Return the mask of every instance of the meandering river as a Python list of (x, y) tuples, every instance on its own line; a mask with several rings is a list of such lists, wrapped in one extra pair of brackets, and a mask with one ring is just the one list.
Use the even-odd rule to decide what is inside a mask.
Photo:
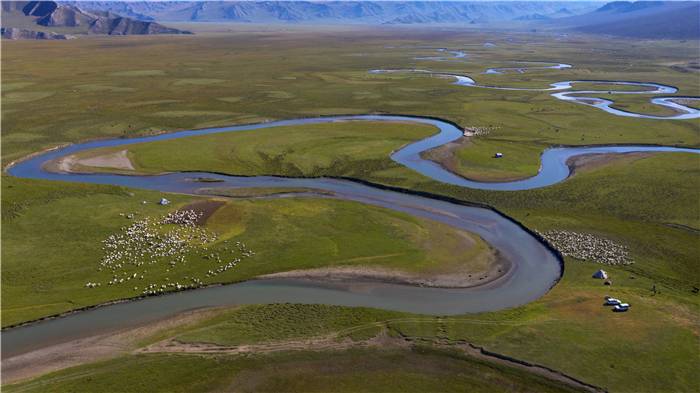
[(523, 227), (491, 209), (464, 205), (407, 193), (383, 189), (347, 180), (320, 178), (239, 177), (208, 173), (175, 173), (151, 176), (60, 173), (45, 171), (46, 162), (68, 155), (95, 148), (120, 146), (208, 134), (245, 131), (282, 126), (350, 121), (399, 121), (433, 125), (440, 130), (435, 135), (408, 145), (392, 154), (393, 160), (435, 181), (466, 187), (495, 190), (520, 190), (546, 186), (565, 180), (570, 173), (566, 161), (575, 155), (595, 153), (619, 153), (636, 151), (700, 153), (697, 149), (651, 146), (614, 146), (555, 148), (546, 150), (542, 156), (542, 167), (538, 175), (525, 180), (499, 183), (485, 183), (467, 180), (422, 157), (422, 152), (455, 140), (463, 135), (461, 130), (453, 124), (438, 119), (401, 116), (361, 115), (301, 119), (170, 133), (140, 138), (93, 141), (48, 151), (18, 163), (8, 169), (10, 175), (26, 178), (116, 185), (167, 192), (195, 193), (204, 185), (191, 180), (198, 177), (218, 179), (219, 183), (206, 183), (206, 188), (303, 187), (331, 192), (337, 198), (379, 206), (434, 220), (478, 234), (512, 264), (512, 268), (502, 277), (485, 285), (461, 289), (430, 288), (373, 282), (332, 283), (293, 279), (256, 280), (235, 284), (200, 289), (97, 308), (4, 331), (2, 335), (4, 356), (11, 356), (48, 345), (98, 333), (137, 325), (176, 314), (189, 309), (209, 306), (284, 302), (317, 303), (351, 306), (364, 306), (436, 315), (447, 315), (496, 310), (522, 305), (540, 297), (554, 285), (562, 274), (562, 262), (555, 253)]
[[(44, 170), (46, 162), (86, 150), (218, 133), (248, 131), (265, 128), (343, 121), (399, 121), (433, 125), (440, 131), (434, 135), (406, 146), (390, 155), (394, 161), (435, 181), (458, 186), (488, 190), (511, 191), (545, 187), (565, 180), (571, 174), (567, 162), (570, 158), (584, 154), (642, 152), (675, 152), (700, 153), (697, 149), (656, 146), (623, 146), (563, 147), (547, 149), (541, 156), (541, 168), (538, 174), (528, 179), (505, 182), (479, 182), (464, 178), (431, 161), (422, 158), (421, 153), (461, 138), (464, 133), (454, 124), (432, 118), (372, 115), (311, 118), (179, 132), (139, 138), (96, 141), (73, 145), (46, 152), (20, 162), (8, 169), (10, 175), (26, 178), (116, 185), (168, 192), (196, 193), (204, 185), (193, 180), (201, 176), (220, 181), (206, 184), (206, 188), (305, 187), (329, 192), (336, 198), (378, 206), (437, 221), (478, 234), (511, 263), (511, 268), (505, 275), (484, 285), (460, 289), (432, 288), (375, 282), (336, 283), (295, 279), (258, 280), (181, 292), (100, 307), (2, 331), (3, 356), (9, 357), (49, 345), (147, 323), (198, 307), (286, 302), (317, 303), (351, 306), (363, 306), (435, 315), (445, 315), (498, 310), (531, 302), (546, 293), (561, 277), (563, 266), (559, 257), (524, 227), (493, 210), (381, 188), (347, 180), (320, 178), (239, 177), (208, 173), (175, 173), (152, 176), (133, 176), (106, 174), (55, 173)], [(682, 104), (676, 100), (697, 100), (697, 97), (658, 97), (651, 99), (652, 103), (674, 109), (679, 113), (671, 116), (657, 116), (628, 112), (613, 108), (611, 100), (582, 95), (602, 95), (606, 91), (572, 90), (575, 84), (593, 83), (611, 85), (640, 86), (640, 91), (609, 91), (610, 94), (672, 94), (678, 91), (675, 87), (653, 83), (617, 81), (562, 81), (540, 89), (480, 85), (467, 75), (411, 69), (407, 70), (375, 70), (371, 73), (413, 72), (453, 78), (459, 86), (506, 90), (553, 91), (552, 96), (561, 100), (592, 106), (614, 115), (653, 119), (692, 119), (700, 117), (700, 111)], [(523, 72), (530, 68), (565, 69), (571, 65), (556, 64), (488, 69), (485, 74), (498, 74), (510, 71)], [(465, 52), (438, 48), (437, 50), (450, 56), (416, 58), (440, 61), (466, 58)]]
[[(468, 87), (501, 90), (542, 92), (553, 91), (551, 96), (560, 100), (594, 107), (616, 116), (663, 120), (683, 120), (700, 118), (700, 110), (689, 106), (683, 105), (681, 101), (699, 101), (700, 97), (682, 96), (673, 96), (655, 97), (650, 99), (651, 103), (674, 110), (677, 114), (665, 116), (652, 115), (632, 112), (619, 109), (613, 107), (614, 101), (598, 97), (606, 94), (611, 95), (615, 94), (628, 95), (674, 94), (678, 91), (676, 87), (649, 82), (590, 80), (575, 80), (556, 82), (545, 88), (535, 88), (513, 87), (478, 84), (474, 79), (466, 75), (420, 69), (376, 69), (368, 72), (375, 74), (392, 73), (418, 73), (432, 76), (454, 78), (453, 84)], [(627, 90), (571, 90), (577, 84), (597, 84), (627, 86), (637, 86), (643, 89), (633, 91)], [(553, 66), (544, 68), (566, 68)], [(560, 67), (566, 64), (559, 64)]]

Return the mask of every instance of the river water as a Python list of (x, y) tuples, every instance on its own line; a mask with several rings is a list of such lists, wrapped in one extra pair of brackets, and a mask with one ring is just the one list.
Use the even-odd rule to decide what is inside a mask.
[(436, 119), (399, 116), (361, 115), (289, 120), (266, 123), (188, 131), (138, 138), (95, 141), (73, 145), (50, 151), (20, 162), (8, 169), (10, 175), (25, 178), (118, 185), (167, 192), (196, 193), (204, 184), (192, 180), (201, 177), (218, 179), (219, 183), (206, 183), (206, 188), (303, 187), (331, 192), (333, 197), (382, 207), (437, 221), (478, 234), (511, 263), (512, 267), (506, 275), (485, 285), (460, 289), (432, 288), (374, 282), (335, 283), (295, 279), (254, 280), (241, 283), (193, 290), (97, 308), (8, 330), (2, 332), (3, 356), (9, 357), (45, 346), (92, 335), (139, 325), (191, 309), (210, 306), (290, 302), (372, 307), (434, 315), (449, 315), (497, 310), (521, 305), (535, 300), (547, 292), (562, 275), (562, 263), (558, 256), (528, 231), (508, 218), (489, 209), (378, 188), (347, 180), (320, 178), (239, 177), (208, 173), (177, 173), (149, 176), (53, 173), (43, 169), (47, 161), (85, 150), (217, 133), (248, 131), (264, 128), (343, 121), (399, 121), (435, 125), (439, 130), (438, 134), (408, 145), (391, 155), (393, 160), (435, 181), (466, 187), (495, 190), (521, 190), (547, 186), (564, 180), (570, 174), (566, 159), (581, 154), (644, 151), (700, 153), (694, 149), (646, 146), (622, 146), (555, 148), (546, 150), (542, 156), (542, 167), (538, 175), (521, 181), (494, 183), (476, 182), (459, 177), (431, 161), (422, 159), (419, 153), (462, 137), (461, 129), (450, 123)]

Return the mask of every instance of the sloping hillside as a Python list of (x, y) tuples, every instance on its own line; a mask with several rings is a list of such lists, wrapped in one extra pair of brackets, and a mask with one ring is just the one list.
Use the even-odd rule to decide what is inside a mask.
[(602, 34), (639, 38), (666, 39), (700, 39), (700, 2), (631, 2), (621, 1), (609, 3), (591, 13), (557, 20), (552, 23), (560, 27), (585, 33)]
[(58, 34), (53, 32), (49, 32), (30, 30), (18, 28), (10, 28), (0, 27), (0, 36), (3, 38), (16, 40), (19, 39), (59, 40), (61, 40), (73, 38), (73, 36), (62, 34)]
[(88, 11), (76, 6), (57, 3), (53, 1), (11, 1), (2, 3), (2, 17), (3, 37), (13, 39), (46, 39), (50, 37), (59, 37), (63, 35), (57, 33), (84, 34), (127, 35), (134, 34), (177, 34), (188, 33), (177, 29), (169, 28), (151, 21), (142, 21), (124, 17), (107, 11)]

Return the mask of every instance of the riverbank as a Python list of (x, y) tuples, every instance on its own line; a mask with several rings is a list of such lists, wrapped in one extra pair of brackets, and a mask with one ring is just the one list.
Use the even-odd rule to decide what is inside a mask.
[(212, 317), (216, 314), (217, 308), (188, 311), (144, 325), (105, 334), (87, 336), (80, 339), (45, 347), (16, 356), (2, 358), (2, 385), (15, 383), (52, 372), (89, 363), (110, 359), (129, 354), (138, 347), (140, 341), (159, 333), (177, 327), (181, 328)]
[[(229, 187), (228, 181), (234, 181), (239, 187), (246, 183), (253, 184), (257, 187), (268, 187), (273, 184), (277, 187), (283, 182), (289, 183), (292, 188), (297, 188), (305, 182), (313, 183), (317, 182), (324, 183), (324, 179), (266, 179), (262, 182), (270, 182), (270, 184), (258, 184), (258, 178), (236, 178), (228, 176), (201, 174), (181, 174), (173, 173), (159, 176), (152, 176), (141, 178), (137, 176), (129, 177), (109, 177), (112, 179), (121, 181), (126, 185), (130, 185), (134, 182), (147, 182), (156, 181), (160, 178), (174, 178), (183, 176), (192, 177), (210, 177), (223, 187)], [(439, 126), (449, 141), (453, 136), (454, 126), (447, 123), (441, 123), (437, 120), (431, 119), (404, 118), (396, 116), (369, 116), (347, 117), (337, 118), (342, 120), (353, 119), (381, 120), (390, 121), (400, 120), (405, 122), (410, 121), (419, 121)], [(568, 148), (576, 155), (584, 154), (589, 151), (603, 152), (608, 151), (635, 151), (636, 149), (654, 151), (695, 151), (691, 149), (677, 149), (662, 147), (644, 146), (640, 147), (630, 146), (614, 146), (610, 147)], [(195, 132), (184, 132), (173, 134), (166, 134), (159, 136), (126, 140), (95, 142), (89, 144), (90, 148), (98, 147), (102, 144), (115, 144), (119, 146), (136, 143), (146, 140), (170, 140), (177, 137), (195, 135), (208, 132), (206, 130)], [(400, 156), (404, 151), (414, 149), (419, 145), (419, 152), (413, 152), (407, 156), (401, 156), (401, 160), (420, 154), (421, 150), (444, 141), (438, 138), (443, 134), (430, 136), (431, 143), (427, 145), (421, 145), (422, 141), (406, 145), (400, 150), (394, 153), (393, 157)], [(568, 170), (567, 164), (557, 163), (557, 159), (546, 161), (548, 153), (552, 151), (567, 152), (567, 148), (559, 148), (543, 153), (543, 172), (551, 168), (545, 164), (552, 163), (563, 166)], [(38, 156), (17, 165), (9, 170), (13, 171), (26, 166), (39, 165), (43, 163), (42, 156)], [(55, 175), (45, 175), (60, 180), (68, 176), (73, 177), (77, 176), (82, 181), (95, 181), (98, 175), (86, 176), (53, 174)], [(228, 131), (239, 131), (246, 130), (256, 125), (254, 125), (212, 130), (213, 133)], [(304, 119), (300, 121), (317, 122), (325, 122), (337, 120), (334, 118), (323, 118), (321, 119)], [(51, 151), (44, 156), (50, 160), (49, 156), (59, 158), (63, 156), (60, 151)], [(417, 280), (413, 278), (407, 281), (429, 286), (429, 280)], [(340, 185), (327, 183), (325, 187), (327, 191), (333, 192), (333, 188)], [(73, 145), (70, 150), (74, 153), (81, 149), (81, 145)], [(420, 213), (432, 215), (440, 212), (433, 209)], [(313, 185), (303, 184), (303, 188), (319, 189)], [(188, 193), (186, 189), (179, 188), (175, 190), (168, 190)], [(278, 123), (266, 123), (262, 126), (272, 126), (279, 125)], [(386, 208), (392, 206), (393, 202), (387, 202)], [(189, 185), (178, 184), (178, 187), (189, 187)], [(386, 280), (387, 274), (382, 274), (382, 279)], [(354, 272), (354, 277), (358, 277), (358, 272)], [(423, 202), (425, 207), (431, 204)], [(280, 123), (287, 125), (289, 121)], [(448, 286), (455, 284), (453, 280)], [(375, 279), (379, 274), (373, 274)]]
[[(491, 351), (462, 340), (452, 340), (436, 337), (429, 340), (423, 337), (404, 335), (397, 336), (389, 331), (393, 325), (408, 322), (416, 322), (422, 320), (409, 316), (366, 324), (354, 325), (333, 332), (300, 339), (291, 338), (224, 346), (212, 343), (184, 342), (178, 339), (189, 332), (197, 332), (208, 326), (214, 326), (225, 316), (239, 309), (204, 309), (187, 312), (172, 318), (163, 319), (151, 324), (117, 332), (112, 334), (89, 337), (67, 343), (49, 347), (3, 361), (3, 386), (10, 389), (12, 384), (28, 380), (40, 375), (72, 367), (119, 358), (141, 356), (190, 354), (204, 357), (215, 356), (248, 356), (267, 357), (282, 353), (313, 351), (319, 354), (338, 354), (359, 349), (372, 350), (415, 350), (418, 346), (440, 350), (454, 351), (475, 360), (518, 370), (578, 389), (598, 392), (602, 389), (548, 367), (521, 360)], [(322, 318), (318, 323), (324, 324), (330, 322)], [(352, 312), (362, 315), (360, 309)]]
[(513, 264), (502, 258), (492, 255), (488, 257), (493, 261), (487, 264), (489, 270), (481, 271), (448, 270), (442, 273), (430, 273), (416, 274), (398, 270), (367, 266), (348, 267), (327, 267), (312, 269), (290, 271), (270, 274), (258, 277), (260, 279), (294, 279), (318, 281), (338, 284), (348, 287), (353, 287), (355, 282), (359, 282), (358, 286), (365, 286), (369, 283), (375, 282), (433, 288), (470, 288), (497, 285), (499, 281), (505, 280), (512, 272)]

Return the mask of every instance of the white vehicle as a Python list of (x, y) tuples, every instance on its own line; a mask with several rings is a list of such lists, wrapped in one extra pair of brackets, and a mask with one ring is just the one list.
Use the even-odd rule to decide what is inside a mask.
[(626, 303), (622, 303), (613, 307), (613, 311), (616, 312), (624, 312), (628, 311), (630, 306)]
[(618, 299), (610, 297), (606, 299), (606, 305), (611, 305), (616, 306), (621, 304), (622, 302)]

